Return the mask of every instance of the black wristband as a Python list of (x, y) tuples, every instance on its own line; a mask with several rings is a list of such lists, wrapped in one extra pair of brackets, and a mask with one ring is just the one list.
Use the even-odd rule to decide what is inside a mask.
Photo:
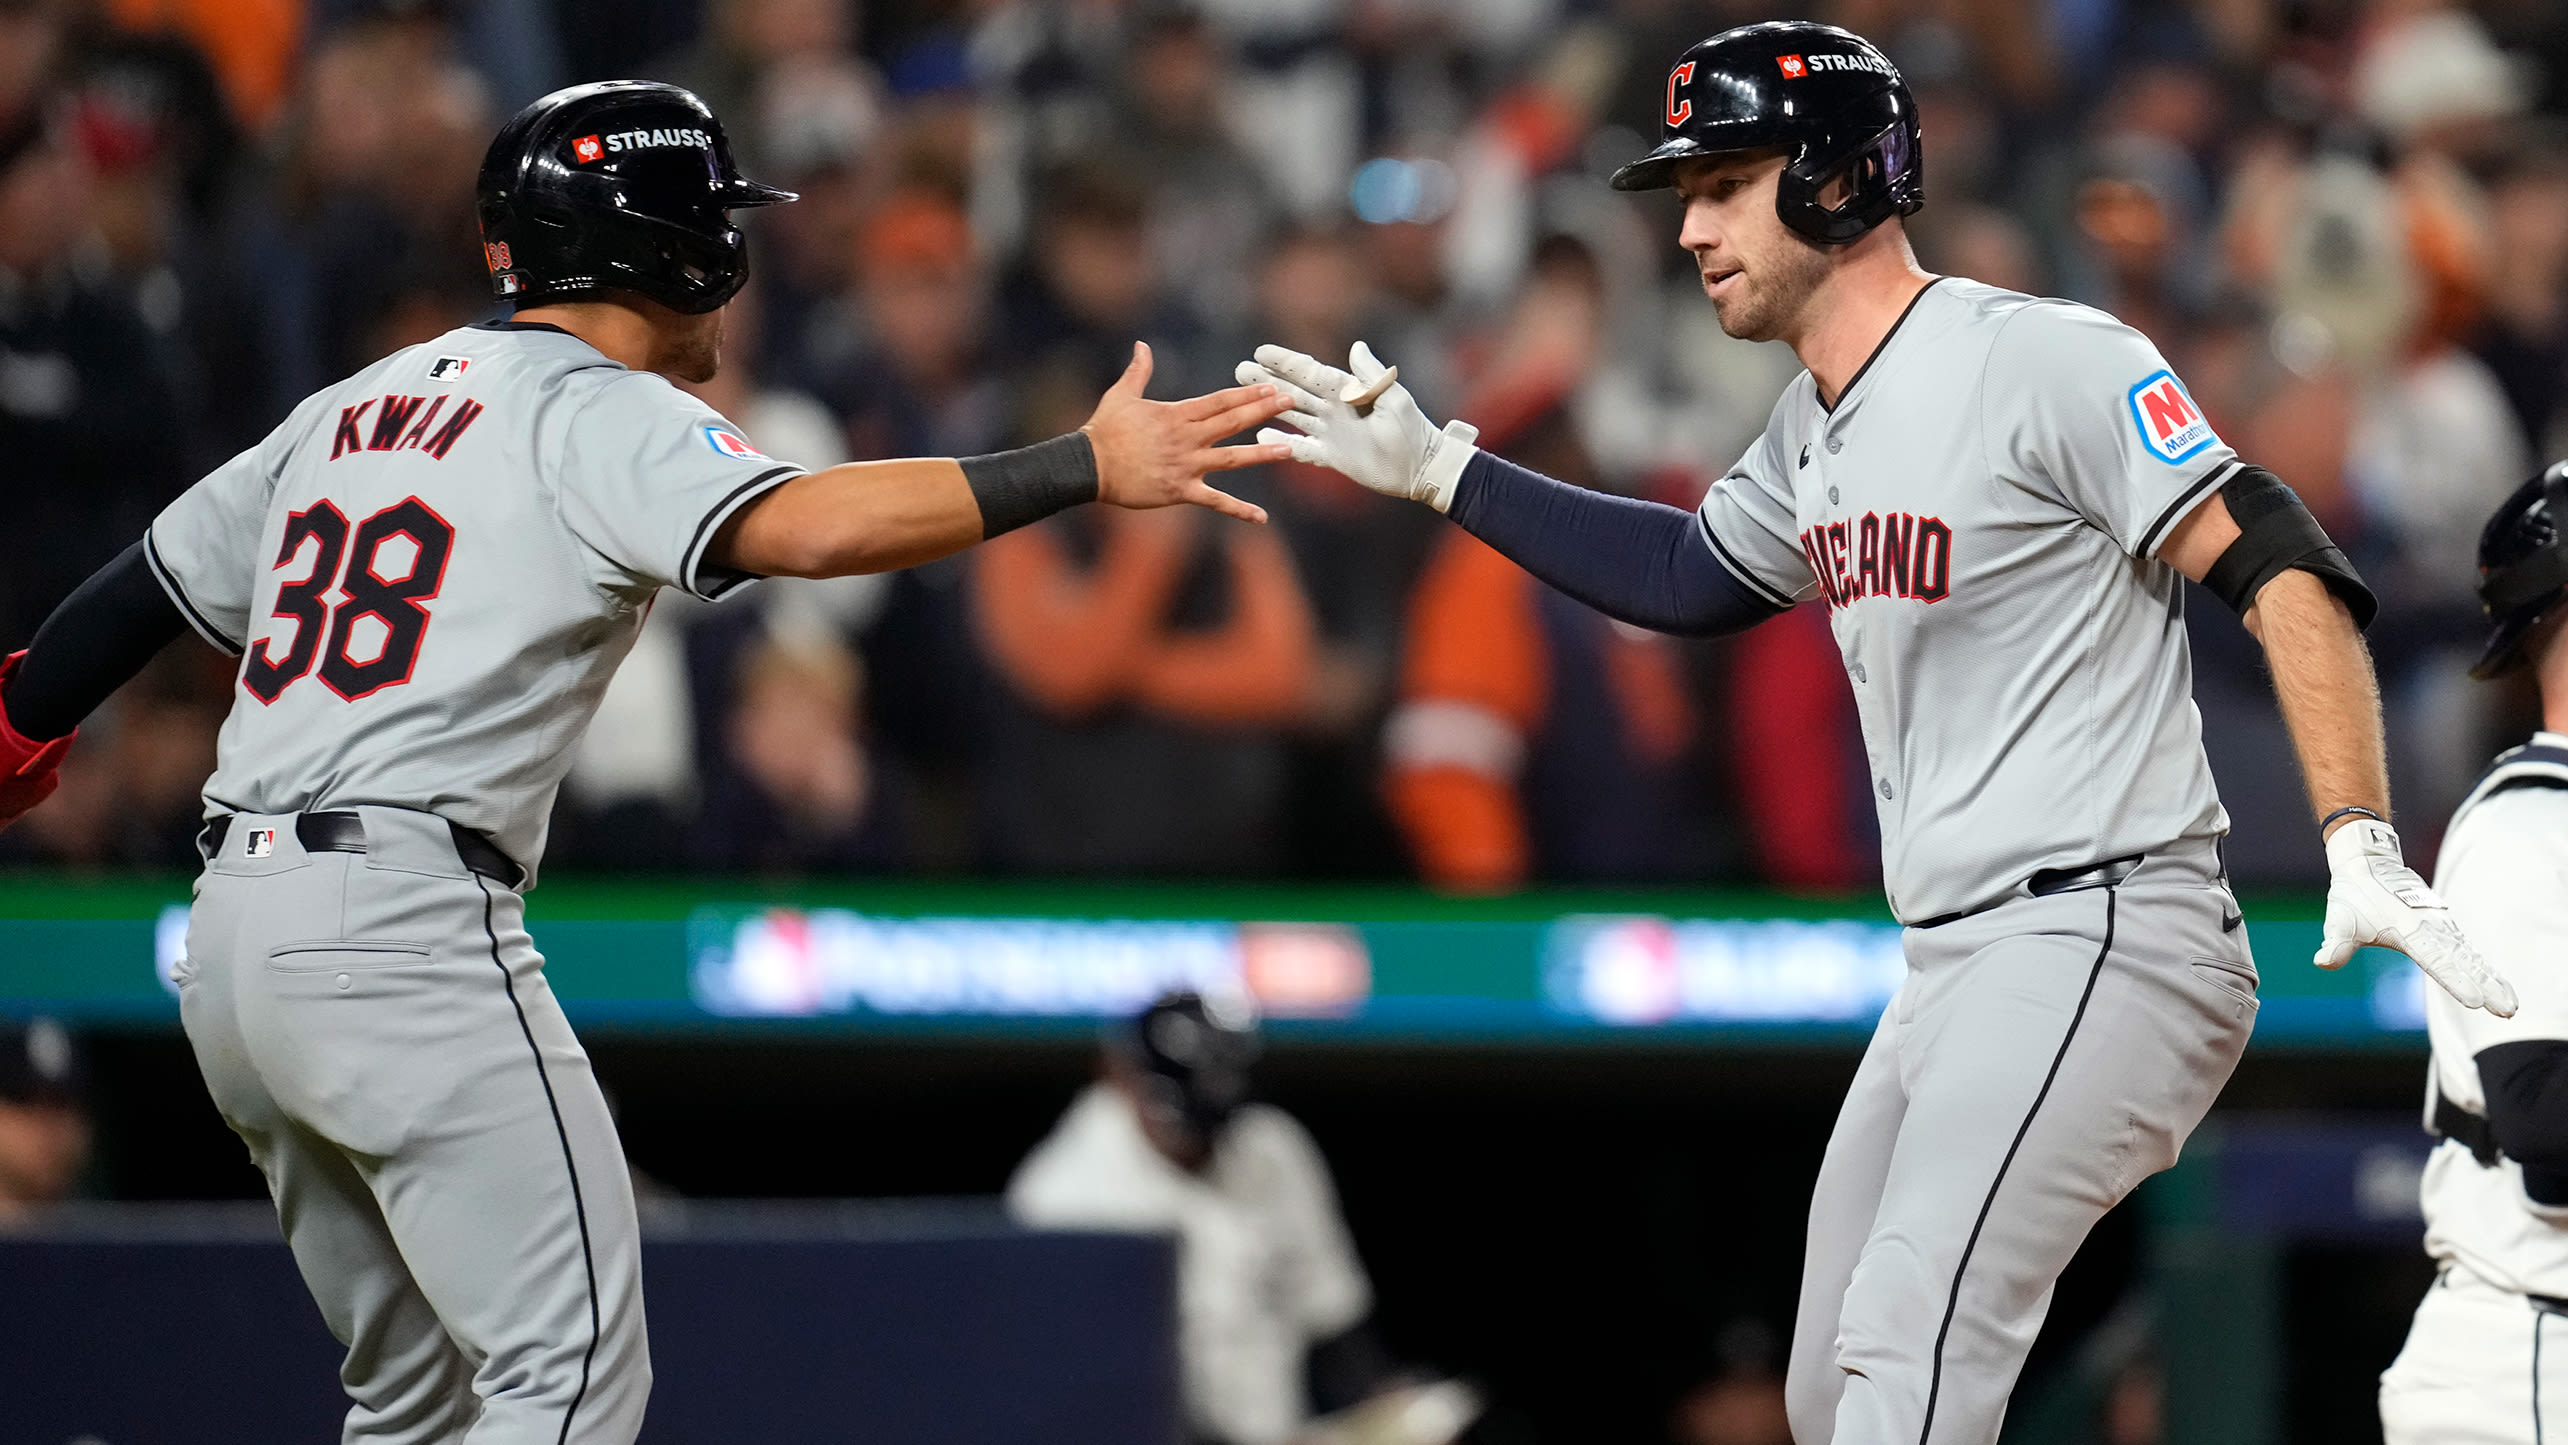
[(2323, 834), (2337, 819), (2353, 815), (2357, 815), (2385, 823), (2389, 822), (2375, 811), (2360, 805), (2348, 805), (2332, 811), (2319, 821), (2319, 829)]
[(1093, 447), (1085, 432), (1071, 432), (1024, 448), (958, 460), (982, 514), (985, 540), (1039, 520), (1071, 506), (1097, 500), (1100, 491)]

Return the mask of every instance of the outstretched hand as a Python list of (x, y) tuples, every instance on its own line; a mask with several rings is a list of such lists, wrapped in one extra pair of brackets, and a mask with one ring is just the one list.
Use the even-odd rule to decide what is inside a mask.
[(1476, 450), (1477, 428), (1456, 420), (1439, 427), (1425, 417), (1407, 388), (1397, 384), (1395, 368), (1385, 366), (1361, 340), (1351, 349), (1349, 369), (1342, 370), (1280, 345), (1260, 345), (1252, 361), (1241, 363), (1234, 374), (1244, 383), (1277, 385), (1294, 402), (1283, 418), (1301, 434), (1275, 429), (1260, 431), (1258, 439), (1288, 445), (1295, 460), (1336, 470), (1374, 492), (1426, 503), (1441, 512), (1449, 508), (1464, 468)]
[(2322, 943), (2313, 960), (2322, 970), (2342, 968), (2361, 946), (2378, 946), (2402, 952), (2463, 1007), (2481, 1008), (2498, 1017), (2510, 1017), (2517, 1011), (2518, 997), (2509, 983), (2464, 937), (2445, 904), (2403, 860), (2396, 832), (2385, 822), (2357, 818), (2343, 824), (2325, 840), (2332, 875)]
[(1249, 522), (1266, 522), (1265, 510), (1206, 484), (1207, 473), (1289, 460), (1289, 445), (1265, 443), (1224, 447), (1216, 445), (1222, 438), (1244, 432), (1287, 411), (1292, 400), (1274, 385), (1246, 385), (1174, 403), (1153, 402), (1142, 395), (1154, 367), (1148, 344), (1136, 342), (1133, 359), (1081, 429), (1089, 438), (1096, 458), (1099, 501), (1139, 510), (1189, 503)]

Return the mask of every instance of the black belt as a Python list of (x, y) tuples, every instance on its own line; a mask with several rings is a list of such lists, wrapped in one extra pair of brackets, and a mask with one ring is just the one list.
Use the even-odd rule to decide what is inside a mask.
[(2429, 1132), (2441, 1138), (2462, 1142), (2482, 1167), (2495, 1167), (2501, 1158), (2501, 1150), (2494, 1135), (2491, 1123), (2485, 1116), (2468, 1110), (2441, 1094), (2438, 1088), (2433, 1119)]
[[(295, 821), (296, 838), (306, 852), (365, 853), (369, 851), (362, 815), (353, 811), (323, 811), (298, 814)], [(449, 821), (448, 825), (458, 859), (470, 872), (515, 889), (524, 875), (516, 863), (485, 835)], [(199, 836), (200, 850), (210, 859), (220, 851), (233, 821), (232, 815), (220, 815), (208, 820)]]
[(2027, 881), (2027, 891), (2034, 896), (2048, 896), (2065, 892), (2120, 885), (2145, 859), (2146, 855), (2137, 853), (2076, 868), (2061, 868), (2038, 870)]
[[(2146, 858), (2147, 854), (2133, 854), (2073, 868), (2049, 868), (2036, 871), (2025, 881), (2027, 894), (2038, 897), (2097, 888), (2117, 886), (2128, 878)], [(1908, 926), (1919, 928), (1934, 928), (1972, 916), (2006, 901), (2002, 898), (1979, 906), (1929, 918)]]

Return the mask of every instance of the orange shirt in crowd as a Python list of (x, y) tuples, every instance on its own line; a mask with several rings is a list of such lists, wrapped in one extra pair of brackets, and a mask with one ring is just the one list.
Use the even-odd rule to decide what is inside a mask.
[(306, 19), (303, 0), (103, 0), (102, 13), (119, 28), (142, 34), (174, 32), (194, 43), (210, 60), (235, 116), (253, 135), (267, 130), (277, 117), (291, 84)]
[[(1431, 560), (1413, 594), (1401, 697), (1385, 741), (1387, 803), (1422, 875), (1433, 886), (1461, 892), (1506, 892), (1538, 876), (1558, 880), (1652, 876), (1670, 860), (1651, 856), (1654, 836), (1674, 838), (1711, 808), (1682, 762), (1697, 728), (1674, 640), (1614, 622), (1552, 591), (1480, 541), (1455, 530)], [(1824, 614), (1799, 608), (1729, 642), (1730, 696), (1715, 739), (1731, 766), (1748, 854), (1763, 881), (1786, 887), (1836, 891), (1862, 883), (1872, 871), (1851, 704)]]

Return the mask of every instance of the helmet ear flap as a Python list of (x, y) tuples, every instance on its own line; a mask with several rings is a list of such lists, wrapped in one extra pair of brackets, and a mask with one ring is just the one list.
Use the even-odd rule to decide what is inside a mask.
[[(1833, 163), (1811, 154), (1812, 146), (1803, 145), (1778, 179), (1777, 211), (1788, 227), (1819, 244), (1845, 244), (1860, 238), (1893, 214), (1908, 215), (1922, 207), (1921, 158), (1913, 152), (1910, 127), (1903, 121), (1895, 121)], [(1844, 194), (1829, 205), (1830, 190), (1842, 183)]]

